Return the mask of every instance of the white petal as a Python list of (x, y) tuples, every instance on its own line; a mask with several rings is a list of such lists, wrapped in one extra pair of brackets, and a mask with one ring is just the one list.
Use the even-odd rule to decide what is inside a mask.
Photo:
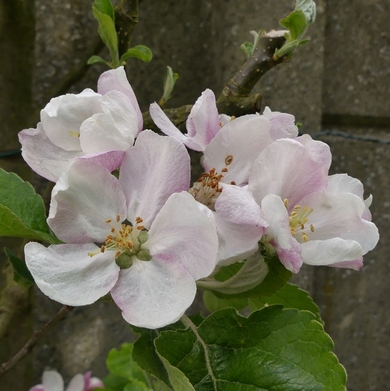
[(112, 297), (121, 310), (125, 320), (132, 325), (154, 329), (166, 326), (179, 320), (186, 310), (192, 303), (195, 297), (196, 289), (196, 285), (194, 279), (185, 267), (176, 262), (158, 255), (155, 255), (151, 261), (136, 261), (129, 269), (121, 270), (118, 282), (111, 292)]
[(82, 374), (78, 374), (72, 378), (67, 388), (66, 387), (66, 391), (84, 391), (84, 377)]
[(308, 242), (302, 244), (302, 256), (304, 260), (304, 263), (311, 265), (324, 265), (337, 267), (350, 268), (359, 271), (363, 264), (362, 255), (362, 248), (356, 241), (350, 240), (344, 240), (340, 238), (333, 238), (326, 240), (311, 240)]
[(67, 151), (53, 144), (46, 135), (43, 128), (42, 123), (38, 123), (37, 129), (26, 129), (18, 133), (19, 141), (22, 145), (22, 156), (29, 166), (37, 173), (52, 182), (56, 182), (61, 175), (68, 167), (73, 160), (83, 154), (82, 151)]
[(195, 280), (208, 276), (213, 271), (217, 261), (218, 245), (218, 241), (214, 224), (201, 210), (198, 202), (194, 200), (192, 196), (185, 192), (177, 194), (173, 194), (167, 201), (156, 217), (149, 231), (149, 239), (144, 246), (149, 249), (152, 256), (157, 256), (161, 259), (181, 264), (188, 270)]
[(188, 133), (188, 137), (190, 138), (200, 146), (203, 152), (205, 148), (218, 132), (221, 127), (219, 121), (219, 117), (214, 93), (210, 89), (206, 89), (197, 100), (191, 110), (186, 122), (186, 125)]
[(120, 222), (126, 219), (127, 215), (126, 201), (118, 180), (105, 168), (86, 159), (79, 159), (72, 164), (68, 171), (59, 180), (53, 189), (48, 221), (49, 226), (62, 241), (73, 243), (104, 242), (113, 224), (117, 225), (117, 215), (120, 215)]
[(269, 107), (265, 107), (263, 114), (271, 123), (271, 137), (275, 140), (280, 138), (293, 137), (298, 137), (298, 128), (295, 124), (295, 118), (292, 114), (283, 113), (275, 111), (272, 112)]
[(136, 217), (142, 217), (145, 228), (149, 228), (156, 215), (170, 195), (175, 192), (179, 192), (183, 190), (188, 190), (190, 182), (190, 160), (186, 149), (181, 143), (171, 138), (158, 135), (150, 130), (144, 130), (138, 137), (134, 147), (131, 147), (127, 152), (121, 167), (119, 178), (128, 202), (128, 220), (134, 223)]
[(270, 122), (264, 117), (257, 115), (246, 115), (233, 120), (222, 127), (216, 136), (213, 138), (205, 149), (204, 156), (203, 165), (206, 171), (215, 168), (218, 173), (221, 173), (223, 168), (228, 167), (228, 172), (224, 174), (223, 182), (226, 183), (233, 181), (238, 185), (247, 184), (249, 173), (255, 159), (259, 156), (260, 152), (273, 141), (270, 135)]
[(157, 103), (151, 103), (149, 110), (151, 117), (156, 125), (158, 126), (163, 133), (179, 141), (185, 145), (189, 148), (198, 151), (202, 151), (202, 147), (197, 143), (190, 139), (181, 132), (169, 119), (161, 108)]
[(138, 131), (138, 121), (136, 112), (129, 101), (129, 97), (118, 91), (112, 91), (104, 95), (101, 99), (102, 108), (104, 112), (93, 115), (82, 124), (80, 130), (80, 144), (83, 151), (88, 154), (98, 153), (113, 150), (126, 150), (133, 144)]
[(322, 158), (318, 159), (318, 156), (299, 142), (291, 139), (281, 139), (275, 141), (265, 149), (257, 159), (253, 165), (249, 180), (249, 189), (252, 193), (256, 201), (260, 204), (262, 199), (268, 194), (272, 193), (280, 196), (283, 200), (287, 198), (289, 208), (295, 205), (306, 195), (314, 192), (323, 190), (327, 184), (328, 172), (328, 166), (324, 164)]
[(229, 265), (235, 262), (244, 260), (258, 249), (258, 242), (261, 238), (264, 232), (264, 228), (251, 225), (237, 224), (227, 220), (215, 212), (215, 219), (217, 227), (218, 240), (219, 244), (218, 261), (218, 265)]
[(126, 95), (129, 99), (133, 108), (137, 114), (138, 122), (138, 131), (140, 132), (143, 127), (143, 120), (142, 113), (139, 106), (137, 99), (133, 90), (127, 79), (125, 70), (123, 66), (105, 72), (99, 77), (98, 84), (98, 92), (103, 95), (107, 94), (109, 91), (113, 91), (115, 90), (121, 92)]
[(95, 244), (73, 245), (52, 245), (47, 248), (38, 243), (30, 242), (25, 247), (25, 254), (26, 264), (40, 290), (46, 295), (52, 299), (66, 305), (77, 306), (91, 304), (109, 292), (115, 284), (118, 278), (119, 269), (114, 260), (114, 252), (99, 253), (92, 257), (87, 254), (100, 250)]
[(80, 151), (80, 144), (78, 136), (82, 123), (88, 118), (97, 113), (102, 112), (100, 103), (101, 95), (94, 92), (88, 89), (79, 94), (67, 94), (52, 99), (41, 112), (41, 121), (47, 135), (51, 142), (65, 150), (72, 151)]
[(44, 390), (47, 391), (63, 391), (64, 389), (64, 384), (62, 376), (56, 371), (44, 371), (42, 378)]
[(337, 237), (358, 242), (362, 248), (364, 254), (373, 249), (376, 245), (379, 239), (379, 235), (377, 227), (372, 223), (363, 218), (366, 207), (363, 201), (357, 196), (351, 193), (338, 193), (323, 192), (312, 194), (302, 199), (301, 204), (313, 209), (313, 211), (309, 217), (309, 224), (314, 225), (314, 232), (308, 232), (309, 240), (323, 240)]

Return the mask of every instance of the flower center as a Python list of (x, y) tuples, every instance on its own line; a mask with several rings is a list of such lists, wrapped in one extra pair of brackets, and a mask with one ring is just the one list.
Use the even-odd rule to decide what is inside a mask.
[(151, 261), (151, 255), (147, 249), (142, 248), (142, 246), (148, 239), (148, 233), (142, 223), (142, 218), (137, 217), (134, 226), (127, 224), (120, 224), (121, 218), (118, 214), (114, 223), (111, 219), (106, 220), (106, 223), (111, 225), (110, 233), (107, 237), (104, 244), (100, 248), (100, 250), (87, 255), (92, 256), (100, 252), (115, 251), (115, 261), (122, 270), (130, 267), (135, 259), (136, 258), (143, 261)]
[[(206, 206), (211, 210), (215, 210), (215, 203), (218, 197), (222, 191), (222, 188), (218, 185), (224, 176), (228, 171), (227, 165), (228, 167), (233, 161), (233, 155), (229, 155), (225, 157), (225, 166), (219, 175), (215, 168), (213, 168), (208, 172), (202, 174), (200, 178), (194, 183), (193, 187), (189, 189), (189, 193), (199, 202)], [(235, 184), (233, 181), (231, 184)]]
[[(312, 207), (310, 210), (307, 206), (295, 205), (291, 212), (290, 211), (289, 220), (290, 230), (292, 235), (297, 238), (297, 235), (300, 235), (302, 242), (307, 242), (309, 239), (307, 231), (314, 232), (315, 228), (313, 224), (309, 224), (309, 216), (313, 211)], [(288, 208), (288, 201), (286, 198), (284, 201), (286, 208)]]

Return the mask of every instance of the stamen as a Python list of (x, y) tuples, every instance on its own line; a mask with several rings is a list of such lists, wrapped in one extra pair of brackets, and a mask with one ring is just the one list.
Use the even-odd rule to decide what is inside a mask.
[(120, 214), (117, 214), (116, 219), (117, 222), (120, 222)]
[(228, 155), (227, 157), (226, 155), (225, 161), (225, 165), (228, 166), (231, 164), (232, 164), (233, 160), (233, 156), (232, 155)]
[(111, 219), (107, 219), (106, 222), (107, 224), (112, 222), (112, 220)]

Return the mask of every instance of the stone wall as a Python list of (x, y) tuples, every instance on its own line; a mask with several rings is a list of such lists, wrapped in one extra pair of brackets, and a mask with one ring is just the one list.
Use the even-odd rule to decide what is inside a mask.
[[(332, 172), (347, 172), (363, 181), (368, 194), (374, 194), (373, 217), (381, 232), (381, 240), (376, 250), (368, 254), (362, 272), (307, 266), (294, 280), (309, 291), (321, 309), (326, 329), (334, 340), (336, 352), (349, 374), (348, 389), (354, 391), (381, 391), (389, 389), (390, 377), (389, 367), (390, 319), (387, 301), (390, 296), (390, 273), (388, 233), (390, 229), (389, 171), (390, 165), (389, 107), (390, 87), (390, 33), (387, 25), (390, 8), (389, 0), (319, 0), (318, 5), (318, 19), (309, 32), (310, 42), (299, 49), (290, 62), (271, 70), (256, 88), (265, 96), (263, 103), (274, 110), (290, 112), (303, 124), (302, 131), (330, 144), (334, 157)], [(144, 111), (148, 104), (161, 96), (165, 68), (168, 64), (181, 75), (170, 106), (192, 103), (207, 86), (217, 94), (245, 60), (239, 48), (240, 43), (251, 39), (250, 30), (277, 28), (279, 19), (287, 14), (294, 4), (293, 0), (212, 0), (167, 1), (143, 0), (140, 5), (140, 21), (133, 38), (133, 44), (145, 44), (153, 50), (154, 58), (150, 64), (128, 61), (128, 76)], [(128, 325), (123, 321), (117, 308), (109, 303), (102, 302), (89, 307), (76, 309), (51, 333), (42, 339), (29, 357), (0, 381), (0, 391), (22, 391), (37, 383), (46, 366), (57, 368), (67, 379), (76, 373), (92, 369), (96, 375), (105, 376), (104, 358), (110, 348), (132, 338)], [(35, 0), (36, 27), (32, 119), (26, 119), (22, 127), (35, 126), (38, 111), (53, 95), (64, 92), (70, 84), (68, 74), (80, 72), (81, 66), (100, 44), (96, 32), (96, 24), (90, 11), (92, 1), (78, 0)], [(36, 292), (32, 296), (33, 304), (14, 320), (14, 326), (0, 350), (0, 358), (19, 349), (31, 332), (31, 327), (40, 328), (61, 307)], [(96, 79), (103, 68), (95, 65), (70, 89), (77, 92), (86, 87), (96, 88)], [(2, 159), (0, 166), (10, 170), (19, 170), (27, 178), (23, 162)], [(4, 151), (14, 142), (0, 147)]]

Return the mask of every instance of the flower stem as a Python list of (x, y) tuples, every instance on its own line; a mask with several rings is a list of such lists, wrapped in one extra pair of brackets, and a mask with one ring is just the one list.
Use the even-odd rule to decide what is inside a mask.
[(211, 378), (213, 382), (214, 390), (217, 391), (218, 389), (217, 384), (217, 380), (212, 370), (208, 348), (205, 342), (201, 337), (198, 332), (196, 325), (192, 322), (188, 316), (184, 314), (180, 320), (188, 329), (189, 327), (196, 337), (197, 341), (202, 345), (204, 351), (206, 367), (209, 375)]

